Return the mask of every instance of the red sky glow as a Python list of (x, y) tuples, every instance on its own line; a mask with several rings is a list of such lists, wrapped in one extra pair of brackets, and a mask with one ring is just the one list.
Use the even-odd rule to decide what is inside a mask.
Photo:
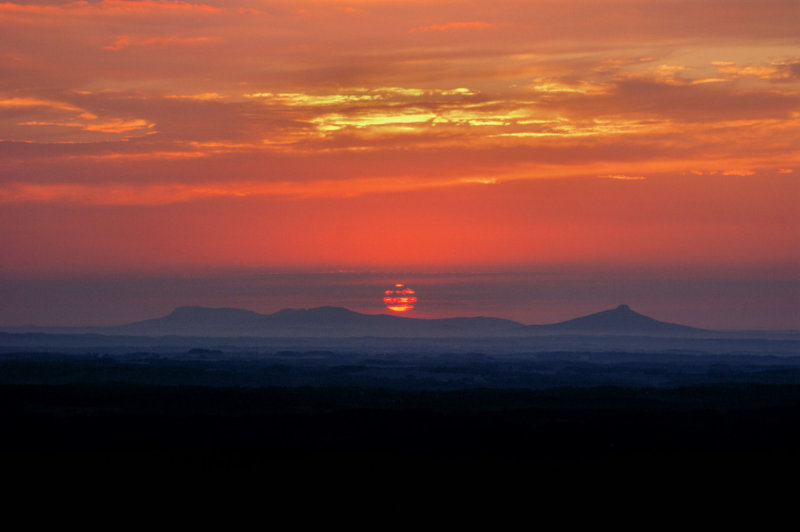
[[(580, 271), (583, 279), (607, 279), (609, 301), (581, 299), (574, 289), (548, 295), (547, 309), (483, 297), (485, 311), (464, 301), (463, 311), (525, 320), (567, 318), (627, 302), (658, 317), (702, 326), (800, 328), (800, 147), (800, 4), (795, 0), (511, 0), (507, 1), (283, 0), (92, 0), (0, 2), (0, 283), (18, 286), (0, 308), (0, 324), (60, 321), (44, 310), (53, 301), (26, 299), (19, 286), (121, 276), (154, 279), (195, 271), (407, 272), (401, 283), (438, 272), (470, 273)], [(634, 284), (678, 279), (740, 287), (681, 307), (660, 288), (643, 288), (624, 301), (610, 298), (623, 279), (612, 271), (626, 271)], [(231, 293), (198, 300), (269, 311), (318, 303), (310, 290), (296, 293), (296, 305), (265, 295), (259, 302)], [(119, 320), (150, 317), (185, 302), (177, 296), (139, 305), (140, 316), (118, 315)], [(420, 315), (459, 315), (459, 309), (434, 303), (418, 286)], [(375, 308), (342, 296), (327, 303), (380, 313), (382, 288), (376, 287)], [(103, 303), (80, 319), (99, 322), (109, 313)], [(731, 308), (739, 305), (761, 309), (749, 314)]]

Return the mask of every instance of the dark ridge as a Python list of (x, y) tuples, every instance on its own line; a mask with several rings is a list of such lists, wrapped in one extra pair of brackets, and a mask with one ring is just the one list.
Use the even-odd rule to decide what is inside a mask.
[(666, 322), (659, 321), (634, 311), (627, 304), (622, 304), (614, 309), (604, 311), (554, 324), (534, 326), (529, 326), (530, 330), (562, 332), (628, 333), (655, 334), (663, 333), (668, 334), (702, 332), (702, 329)]
[(678, 336), (709, 332), (688, 326), (659, 321), (635, 312), (627, 305), (620, 305), (616, 308), (558, 323), (543, 325), (526, 325), (510, 320), (485, 316), (424, 319), (385, 314), (364, 314), (341, 307), (327, 306), (312, 308), (288, 308), (269, 314), (234, 308), (211, 308), (196, 306), (180, 306), (165, 316), (112, 327), (52, 328), (42, 327), (31, 330), (16, 330), (12, 332), (26, 332), (72, 334), (84, 334), (89, 333), (118, 336), (276, 337), (328, 337), (332, 338), (363, 337), (429, 338), (442, 337), (521, 337), (534, 335), (575, 334)]

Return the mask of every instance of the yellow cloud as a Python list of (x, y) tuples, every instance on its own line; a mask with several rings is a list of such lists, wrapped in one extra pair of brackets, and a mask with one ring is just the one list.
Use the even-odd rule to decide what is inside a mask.
[(612, 174), (608, 175), (602, 175), (598, 176), (599, 178), (608, 179), (620, 180), (631, 181), (638, 181), (648, 179), (644, 176), (633, 176), (622, 174)]
[(127, 120), (117, 119), (94, 122), (61, 122), (35, 121), (21, 122), (17, 125), (26, 126), (53, 126), (77, 128), (87, 131), (110, 133), (123, 133), (136, 130), (153, 128), (155, 124), (146, 120), (140, 119)]
[(88, 119), (93, 119), (97, 116), (75, 105), (62, 102), (29, 97), (12, 97), (10, 98), (0, 98), (0, 107), (15, 108), (30, 108), (41, 107), (70, 112), (79, 113), (81, 117)]

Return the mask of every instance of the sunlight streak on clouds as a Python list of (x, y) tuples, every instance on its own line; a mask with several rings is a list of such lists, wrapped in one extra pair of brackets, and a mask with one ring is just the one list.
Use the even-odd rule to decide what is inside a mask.
[(330, 180), (318, 180), (307, 182), (226, 182), (197, 184), (145, 184), (136, 186), (123, 183), (79, 184), (38, 184), (16, 183), (0, 186), (0, 203), (58, 203), (62, 202), (89, 205), (165, 205), (217, 198), (278, 197), (293, 199), (330, 198), (350, 198), (368, 194), (382, 194), (480, 184), (491, 185), (500, 183), (495, 178), (475, 177), (466, 177), (433, 181), (413, 178)]

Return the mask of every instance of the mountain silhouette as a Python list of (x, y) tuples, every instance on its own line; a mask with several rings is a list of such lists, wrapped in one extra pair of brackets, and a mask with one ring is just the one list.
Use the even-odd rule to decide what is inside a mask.
[(439, 336), (493, 336), (510, 334), (525, 326), (520, 323), (506, 319), (481, 317), (465, 318), (424, 319), (402, 317), (383, 314), (363, 314), (341, 307), (326, 306), (308, 309), (284, 309), (271, 314), (260, 314), (252, 311), (228, 308), (179, 307), (166, 316), (104, 329), (107, 333), (116, 334), (155, 336), (177, 335), (202, 336), (341, 337), (376, 336), (394, 337)]
[(545, 325), (532, 325), (525, 328), (532, 332), (596, 333), (601, 334), (645, 334), (649, 335), (660, 334), (672, 335), (673, 334), (701, 332), (701, 329), (672, 323), (659, 321), (634, 311), (627, 304), (621, 304), (616, 308), (557, 323)]
[(692, 327), (659, 321), (635, 312), (626, 305), (621, 305), (616, 308), (558, 323), (543, 325), (525, 325), (511, 320), (487, 317), (468, 317), (429, 319), (403, 317), (384, 314), (364, 314), (340, 307), (328, 306), (306, 309), (284, 309), (271, 314), (261, 314), (253, 311), (231, 308), (211, 308), (195, 306), (179, 307), (166, 316), (114, 327), (94, 328), (95, 333), (155, 336), (179, 335), (186, 336), (322, 337), (444, 337), (519, 336), (549, 334), (599, 334), (670, 335), (690, 334), (703, 331)]
[(121, 333), (135, 335), (139, 334), (147, 336), (156, 335), (187, 335), (191, 336), (204, 335), (240, 335), (258, 329), (263, 315), (253, 311), (233, 308), (211, 308), (195, 306), (183, 306), (175, 309), (169, 314), (165, 316), (141, 321), (119, 326), (107, 328), (115, 333)]

